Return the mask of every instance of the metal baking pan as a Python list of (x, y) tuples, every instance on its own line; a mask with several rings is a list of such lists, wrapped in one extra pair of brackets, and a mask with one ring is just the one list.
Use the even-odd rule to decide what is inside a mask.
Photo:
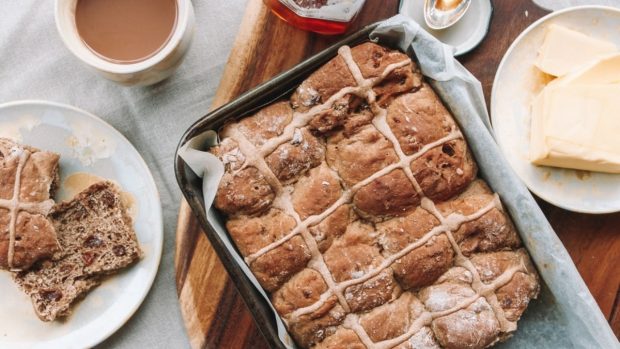
[[(475, 92), (480, 98), (463, 106), (464, 91), (469, 92), (480, 88), (475, 83), (465, 87), (474, 78), (449, 56), (450, 64), (459, 75), (456, 82), (440, 79), (445, 75), (442, 70), (428, 81), (455, 116), (480, 169), (479, 174), (498, 193), (518, 229), (527, 248), (542, 277), (542, 290), (538, 300), (532, 302), (519, 323), (520, 328), (511, 340), (497, 346), (503, 348), (529, 347), (544, 348), (585, 348), (612, 347), (617, 340), (577, 271), (569, 256), (531, 195), (511, 170), (492, 137), (481, 89)], [(289, 96), (298, 85), (314, 71), (337, 55), (338, 48), (343, 45), (353, 46), (369, 40), (370, 33), (377, 30), (387, 30), (380, 44), (403, 51), (402, 43), (391, 39), (390, 34), (409, 37), (418, 35), (403, 35), (408, 30), (417, 34), (417, 24), (402, 16), (397, 17), (367, 26), (291, 69), (262, 84), (203, 117), (188, 129), (182, 137), (175, 156), (175, 173), (182, 191), (204, 231), (252, 314), (258, 327), (272, 348), (287, 348), (279, 338), (276, 317), (269, 304), (237, 263), (234, 255), (239, 252), (229, 249), (214, 227), (215, 220), (222, 222), (222, 217), (216, 211), (212, 222), (207, 216), (202, 188), (202, 181), (179, 155), (179, 151), (189, 140), (207, 131), (218, 131), (224, 124), (252, 114), (268, 104)], [(437, 57), (433, 54), (416, 59), (412, 47), (416, 44), (411, 42), (405, 51), (423, 67), (432, 66), (437, 71)], [(446, 52), (437, 41), (435, 49)]]

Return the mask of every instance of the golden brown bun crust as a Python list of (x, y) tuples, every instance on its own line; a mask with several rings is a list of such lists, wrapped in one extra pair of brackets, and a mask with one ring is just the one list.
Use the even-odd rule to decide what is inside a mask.
[[(59, 154), (39, 150), (35, 148), (18, 144), (7, 139), (0, 138), (0, 200), (13, 200), (16, 179), (20, 177), (20, 186), (18, 196), (19, 204), (34, 204), (43, 207), (45, 202), (50, 200), (58, 180), (58, 170)], [(15, 223), (15, 233), (13, 247), (14, 252), (11, 265), (9, 261), (11, 213), (8, 207), (0, 203), (0, 269), (25, 270), (29, 268), (37, 261), (51, 256), (59, 247), (55, 230), (48, 218), (46, 210), (28, 211), (21, 209), (17, 210), (17, 217)], [(19, 164), (22, 157), (26, 159), (20, 172), (18, 173)]]
[(539, 281), (511, 221), (490, 189), (480, 180), (476, 180), (477, 166), (454, 119), (430, 86), (424, 82), (416, 65), (405, 54), (366, 42), (351, 49), (341, 48), (338, 56), (310, 75), (295, 91), (289, 101), (279, 101), (238, 122), (225, 126), (220, 144), (212, 150), (225, 164), (226, 172), (219, 186), (214, 205), (228, 216), (227, 229), (260, 284), (270, 293), (271, 301), (298, 345), (303, 348), (366, 348), (374, 343), (398, 349), (483, 348), (509, 337), (530, 300), (537, 296)]

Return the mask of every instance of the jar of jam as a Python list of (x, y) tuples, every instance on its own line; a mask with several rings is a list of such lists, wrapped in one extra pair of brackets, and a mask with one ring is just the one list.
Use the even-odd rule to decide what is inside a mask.
[(301, 29), (327, 35), (339, 34), (344, 33), (360, 11), (365, 1), (366, 0), (263, 0), (266, 5), (279, 17), (290, 24)]

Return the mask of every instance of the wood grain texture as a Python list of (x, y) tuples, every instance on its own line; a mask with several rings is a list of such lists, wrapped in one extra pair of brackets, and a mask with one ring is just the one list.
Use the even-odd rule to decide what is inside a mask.
[[(177, 288), (184, 319), (193, 348), (268, 348), (258, 331), (249, 312), (228, 277), (224, 268), (195, 220), (187, 203), (182, 201), (177, 230), (175, 263)], [(270, 13), (260, 0), (250, 0), (211, 108), (218, 107), (258, 84), (291, 67), (341, 38), (320, 36), (298, 30), (287, 25)], [(608, 318), (616, 334), (620, 336), (620, 214), (597, 216), (572, 213), (539, 201), (554, 228), (566, 246), (603, 312)], [(495, 72), (504, 52), (520, 32), (547, 12), (528, 0), (495, 0), (494, 15), (488, 37), (479, 47), (459, 59), (482, 83), (488, 103)], [(388, 18), (397, 12), (398, 0), (369, 0), (352, 26), (351, 31), (381, 19)]]
[(486, 100), (488, 106), (490, 99), (492, 85), (498, 66), (504, 54), (517, 36), (532, 23), (549, 12), (539, 7), (529, 0), (515, 0), (505, 1), (497, 0), (492, 2), (494, 7), (493, 15), (488, 34), (480, 45), (465, 55), (459, 58), (460, 62), (481, 81)]
[(590, 215), (573, 213), (556, 207), (541, 200), (537, 200), (553, 227), (568, 250), (580, 273), (602, 311), (607, 317), (616, 335), (620, 338), (620, 293), (620, 213), (601, 215)]

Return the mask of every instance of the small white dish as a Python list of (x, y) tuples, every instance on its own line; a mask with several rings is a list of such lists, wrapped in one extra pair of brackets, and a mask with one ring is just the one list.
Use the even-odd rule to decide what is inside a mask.
[(133, 315), (145, 298), (155, 278), (161, 257), (163, 242), (163, 226), (161, 204), (154, 180), (146, 164), (140, 155), (124, 136), (99, 118), (76, 108), (56, 103), (40, 101), (20, 101), (0, 105), (0, 137), (8, 136), (24, 143), (61, 154), (61, 184), (69, 175), (79, 172), (85, 172), (116, 181), (123, 189), (135, 198), (134, 225), (144, 256), (139, 262), (126, 270), (107, 279), (73, 308), (73, 313), (65, 321), (43, 322), (37, 318), (29, 298), (13, 283), (9, 272), (0, 271), (0, 348), (57, 348), (72, 349), (93, 347), (114, 333)]
[(178, 9), (176, 25), (168, 42), (154, 55), (143, 61), (127, 64), (118, 64), (104, 59), (92, 51), (82, 40), (78, 33), (75, 22), (75, 9), (78, 0), (55, 0), (55, 18), (58, 31), (63, 41), (67, 47), (76, 57), (108, 79), (127, 86), (139, 85), (144, 86), (154, 84), (169, 77), (181, 63), (190, 45), (194, 30), (194, 12), (191, 0), (176, 0)]
[(494, 80), (491, 98), (491, 118), (496, 138), (510, 165), (533, 193), (558, 207), (573, 211), (587, 213), (606, 213), (620, 211), (620, 174), (609, 174), (532, 165), (529, 161), (529, 144), (532, 100), (545, 85), (547, 79), (534, 65), (537, 51), (543, 40), (545, 27), (553, 22), (592, 36), (613, 42), (620, 47), (620, 9), (602, 6), (582, 6), (570, 8), (549, 14), (529, 26), (512, 44), (501, 61)]
[(492, 16), (493, 8), (490, 0), (472, 0), (468, 10), (457, 22), (448, 28), (437, 30), (430, 28), (426, 23), (424, 16), (424, 0), (402, 0), (400, 6), (399, 13), (408, 16), (414, 20), (425, 30), (442, 42), (454, 47), (454, 55), (459, 56), (468, 52), (477, 47), (487, 34), (489, 29), (490, 21)]

